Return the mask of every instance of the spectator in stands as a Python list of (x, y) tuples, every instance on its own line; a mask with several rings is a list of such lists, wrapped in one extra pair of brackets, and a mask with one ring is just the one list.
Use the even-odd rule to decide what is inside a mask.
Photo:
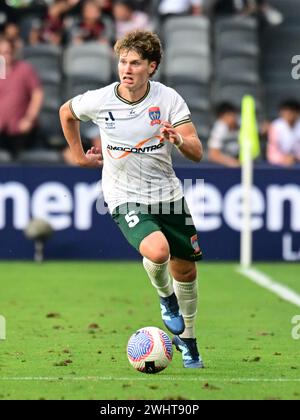
[(113, 16), (115, 20), (116, 32), (116, 38), (118, 39), (123, 37), (127, 33), (134, 30), (139, 29), (150, 30), (151, 28), (150, 20), (147, 14), (141, 11), (136, 11), (133, 4), (132, 0), (115, 0), (113, 8)]
[(267, 158), (270, 164), (285, 166), (290, 166), (300, 161), (300, 102), (293, 100), (287, 100), (280, 105), (279, 118), (272, 122), (270, 126), (267, 149)]
[(238, 14), (255, 15), (261, 18), (271, 25), (280, 25), (283, 21), (283, 17), (280, 11), (279, 11), (269, 4), (268, 0), (210, 0), (210, 8), (212, 8), (215, 14)]
[(33, 26), (29, 35), (29, 43), (32, 45), (39, 43), (47, 43), (56, 45), (60, 45), (62, 43), (63, 35), (63, 28), (64, 30), (63, 19), (64, 15), (69, 8), (67, 1), (63, 0), (54, 0), (53, 4), (50, 4), (46, 17), (40, 21), (35, 21)]
[(113, 0), (100, 0), (100, 5), (103, 12), (104, 13), (107, 15), (112, 16), (113, 4)]
[(202, 15), (202, 10), (203, 0), (161, 0), (158, 9), (159, 14), (163, 20), (164, 19), (173, 16), (195, 15)]
[(41, 20), (36, 20), (30, 32), (29, 37), (29, 43), (32, 45), (39, 43), (47, 43), (51, 44), (58, 45), (62, 44), (63, 40), (64, 32), (64, 19), (67, 13), (71, 11), (79, 2), (79, 0), (53, 0), (49, 7), (45, 18)]
[(9, 151), (16, 155), (23, 149), (27, 149), (34, 145), (35, 135), (34, 137), (37, 120), (43, 101), (43, 93), (40, 82), (37, 75), (31, 66), (27, 62), (16, 60), (15, 55), (15, 48), (13, 43), (5, 39), (0, 39), (0, 55), (5, 58), (6, 66), (6, 79), (0, 80), (0, 147)]
[(99, 4), (96, 0), (88, 0), (83, 3), (82, 7), (81, 16), (81, 21), (77, 24), (71, 29), (72, 38), (72, 42), (77, 44), (90, 41), (102, 41), (107, 42), (105, 35), (105, 24), (102, 19), (102, 13), (101, 8)]
[(239, 167), (240, 165), (238, 158), (239, 154), (239, 144), (238, 140), (239, 132), (238, 130), (239, 126), (238, 122), (239, 116), (239, 112), (237, 108), (230, 103), (224, 102), (217, 107), (217, 120), (215, 123), (208, 141), (208, 157), (210, 161), (230, 167)]
[(17, 55), (19, 55), (21, 52), (23, 46), (23, 42), (21, 37), (20, 35), (20, 31), (19, 27), (16, 23), (12, 22), (8, 22), (5, 26), (3, 33), (3, 37), (7, 39), (13, 43)]

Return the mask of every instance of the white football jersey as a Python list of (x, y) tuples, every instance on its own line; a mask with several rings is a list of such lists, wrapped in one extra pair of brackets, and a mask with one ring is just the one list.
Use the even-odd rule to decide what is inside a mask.
[(172, 166), (171, 151), (174, 146), (169, 141), (163, 141), (160, 136), (161, 122), (168, 121), (175, 127), (191, 121), (188, 107), (180, 95), (174, 90), (160, 83), (151, 81), (143, 98), (136, 102), (130, 102), (118, 95), (118, 82), (98, 90), (89, 91), (72, 99), (70, 107), (75, 117), (82, 121), (92, 120), (100, 128), (104, 164), (103, 168), (102, 185), (105, 200), (111, 213), (119, 205), (129, 202), (151, 205), (160, 202), (171, 202), (181, 199), (183, 195), (180, 181), (177, 178)]

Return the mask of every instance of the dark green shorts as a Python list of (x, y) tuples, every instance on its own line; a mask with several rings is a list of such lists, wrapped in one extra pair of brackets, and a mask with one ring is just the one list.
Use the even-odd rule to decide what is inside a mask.
[(113, 218), (130, 244), (138, 251), (142, 240), (152, 233), (160, 230), (167, 238), (170, 248), (171, 256), (190, 261), (197, 261), (202, 259), (202, 252), (198, 243), (198, 235), (186, 202), (184, 199), (171, 203), (161, 203), (150, 206), (134, 203), (127, 203), (120, 206), (115, 209), (112, 215)]

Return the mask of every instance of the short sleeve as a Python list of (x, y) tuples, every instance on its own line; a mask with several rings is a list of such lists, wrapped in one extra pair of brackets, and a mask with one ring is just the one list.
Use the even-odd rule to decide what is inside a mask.
[(228, 134), (228, 129), (227, 129), (225, 124), (218, 122), (216, 122), (212, 130), (211, 135), (208, 141), (208, 146), (209, 148), (218, 149), (222, 149), (225, 140)]
[(98, 115), (100, 110), (101, 96), (101, 89), (94, 91), (87, 91), (86, 93), (77, 96), (70, 100), (70, 109), (75, 118), (81, 121), (86, 122), (91, 120), (96, 121)]
[(189, 109), (186, 103), (182, 97), (174, 90), (170, 88), (172, 96), (172, 104), (170, 116), (170, 122), (173, 126), (175, 128), (183, 124), (191, 122), (191, 114)]

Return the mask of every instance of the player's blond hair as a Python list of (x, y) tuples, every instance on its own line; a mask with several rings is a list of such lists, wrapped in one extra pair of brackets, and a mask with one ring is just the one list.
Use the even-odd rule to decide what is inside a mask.
[(154, 33), (149, 31), (136, 30), (126, 34), (123, 38), (118, 40), (115, 45), (114, 48), (115, 53), (119, 56), (122, 51), (129, 51), (131, 50), (136, 52), (140, 55), (142, 59), (157, 63), (157, 67), (151, 76), (153, 76), (157, 70), (161, 61), (163, 53), (162, 49), (162, 45), (160, 40), (158, 36)]

